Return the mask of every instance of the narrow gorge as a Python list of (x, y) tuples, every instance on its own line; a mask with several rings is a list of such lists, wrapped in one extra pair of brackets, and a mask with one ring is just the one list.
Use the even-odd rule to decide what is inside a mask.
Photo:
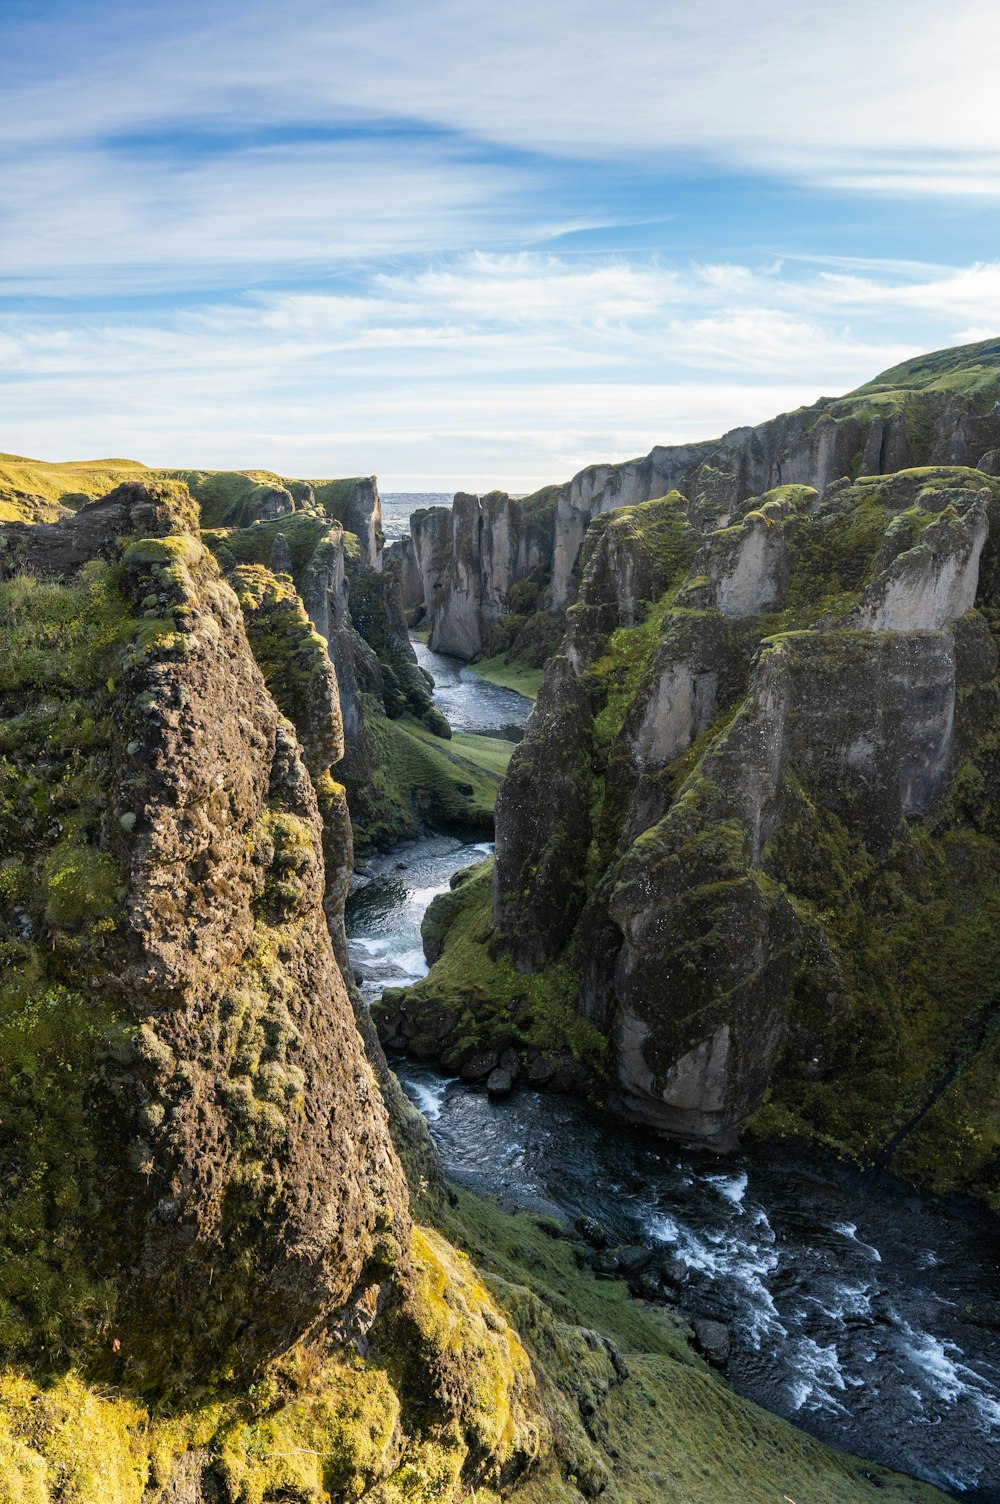
[[(63, 466), (0, 456), (0, 1203), (0, 1501), (4, 1504), (421, 1504), (425, 1501), (813, 1504), (1000, 1498), (990, 1430), (1000, 1419), (990, 1245), (1000, 1204), (1000, 787), (1000, 341), (909, 361), (851, 394), (722, 437), (587, 471), (525, 499), (494, 492), (412, 512), (407, 534), (387, 544), (375, 478), (296, 480), (264, 472), (154, 470), (122, 460)], [(909, 1260), (946, 1266), (955, 1316), (917, 1309)], [(884, 1389), (880, 1436), (846, 1391), (864, 1362)], [(883, 1253), (865, 1238), (866, 1207), (880, 1195), (893, 1230)]]

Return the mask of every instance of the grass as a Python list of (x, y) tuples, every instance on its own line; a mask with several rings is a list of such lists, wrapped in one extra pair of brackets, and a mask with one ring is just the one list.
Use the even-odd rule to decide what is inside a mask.
[(498, 783), (502, 780), (516, 744), (507, 740), (469, 733), (454, 733), (450, 740), (445, 740), (411, 717), (404, 717), (397, 723), (403, 730), (437, 755), (445, 758), (451, 763), (466, 770), (486, 773)]
[(426, 827), (492, 836), (497, 791), (509, 756), (502, 743), (484, 747), (490, 738), (456, 737), (449, 741), (439, 738), (409, 714), (391, 721), (377, 712), (367, 716), (368, 729), (375, 746), (369, 803), (360, 817), (354, 808), (356, 850), (380, 848), (397, 840), (419, 836)]
[(341, 519), (359, 478), (298, 480), (264, 470), (206, 471), (195, 469), (151, 469), (139, 461), (122, 458), (53, 462), (0, 453), (0, 521), (53, 521), (60, 506), (75, 510), (128, 480), (164, 478), (179, 480), (188, 485), (201, 507), (204, 526), (247, 525), (252, 519), (254, 503), (276, 488), (291, 492), (297, 509), (304, 505), (311, 486), (318, 511), (330, 519)]
[(544, 669), (531, 667), (516, 661), (508, 662), (504, 653), (469, 664), (469, 668), (479, 677), (498, 686), (512, 690), (531, 700), (536, 699), (544, 677)]
[(61, 505), (75, 511), (87, 501), (106, 494), (125, 481), (150, 475), (140, 462), (124, 459), (107, 459), (53, 463), (0, 453), (0, 521), (49, 521), (57, 518)]

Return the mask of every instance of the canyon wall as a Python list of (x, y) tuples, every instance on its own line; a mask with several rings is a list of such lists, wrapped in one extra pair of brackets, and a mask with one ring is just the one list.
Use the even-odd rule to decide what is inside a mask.
[[(996, 1064), (995, 995), (999, 960), (1000, 862), (995, 745), (1000, 719), (997, 632), (1000, 480), (969, 468), (937, 466), (813, 487), (789, 484), (737, 505), (728, 526), (705, 532), (680, 494), (602, 514), (590, 525), (580, 556), (578, 597), (498, 799), (495, 870), (432, 908), (427, 928), (440, 959), (427, 980), (385, 1004), (384, 1037), (415, 1042), (459, 1066), (492, 1048), (509, 1051), (511, 1071), (586, 1089), (637, 1122), (725, 1147), (748, 1120), (756, 1131), (815, 1133), (861, 1156), (882, 1152), (921, 1182), (998, 1197), (996, 1095), (981, 1089)], [(481, 982), (473, 1037), (444, 984), (460, 964)], [(538, 1027), (540, 997), (559, 1018), (560, 1043)]]
[[(392, 548), (403, 564), (404, 602), (418, 623), (429, 628), (431, 648), (466, 659), (502, 651), (536, 662), (555, 643), (549, 634), (527, 629), (526, 613), (541, 611), (561, 615), (577, 593), (579, 551), (591, 520), (612, 509), (641, 503), (677, 490), (687, 498), (690, 520), (700, 530), (725, 526), (747, 499), (788, 484), (808, 485), (822, 495), (832, 481), (932, 464), (969, 465), (991, 475), (1000, 471), (1000, 344), (990, 341), (909, 361), (841, 398), (827, 399), (755, 426), (734, 429), (716, 440), (677, 446), (656, 446), (646, 457), (620, 464), (591, 465), (566, 482), (517, 501), (497, 491), (481, 498), (459, 494), (452, 509), (434, 508), (413, 515), (410, 538)], [(510, 592), (523, 581), (530, 587), (519, 596)]]

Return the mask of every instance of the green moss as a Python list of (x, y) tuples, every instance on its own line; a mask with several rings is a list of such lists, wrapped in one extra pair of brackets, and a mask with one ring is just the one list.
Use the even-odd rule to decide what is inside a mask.
[(339, 703), (325, 640), (315, 630), (294, 587), (261, 565), (241, 565), (234, 569), (229, 577), (241, 606), (252, 651), (275, 702), (296, 728), (310, 772), (316, 777), (340, 758), (343, 749)]
[(299, 514), (294, 514), (269, 522), (262, 522), (247, 528), (214, 529), (205, 533), (204, 540), (227, 571), (238, 565), (257, 565), (270, 566), (275, 540), (279, 535), (286, 541), (292, 561), (292, 570), (297, 586), (301, 587), (306, 568), (319, 547), (330, 535), (329, 521), (325, 518)]
[(855, 390), (849, 397), (868, 396), (882, 396), (904, 390), (926, 390), (952, 392), (968, 395), (984, 389), (990, 392), (1000, 377), (1000, 340), (990, 339), (982, 342), (950, 348), (918, 356), (887, 370)]
[[(467, 879), (430, 905), (426, 922), (433, 947), (441, 946), (441, 955), (425, 979), (405, 991), (405, 1011), (420, 1022), (419, 1040), (425, 1035), (445, 1045), (443, 1059), (454, 1064), (479, 1045), (512, 1045), (521, 1050), (536, 1050), (553, 1059), (562, 1061), (568, 1053), (598, 1079), (609, 1069), (609, 1045), (596, 1029), (575, 1011), (578, 978), (571, 964), (554, 965), (537, 974), (518, 974), (509, 958), (495, 953), (492, 923), (492, 859), (474, 868)], [(442, 1034), (441, 1021), (448, 1025)]]
[(537, 1455), (543, 1438), (534, 1404), (535, 1379), (526, 1353), (469, 1260), (432, 1228), (414, 1227), (411, 1240), (413, 1284), (406, 1304), (384, 1332), (376, 1348), (396, 1376), (396, 1386), (407, 1398), (407, 1417), (426, 1432), (449, 1416), (477, 1481), (498, 1483), (515, 1461), (518, 1472)]
[(476, 834), (492, 834), (496, 796), (500, 781), (500, 763), (506, 761), (501, 742), (496, 752), (482, 748), (483, 737), (444, 742), (408, 715), (394, 722), (386, 719), (372, 706), (366, 719), (375, 748), (371, 784), (352, 804), (356, 848), (382, 847), (396, 840), (418, 835), (426, 827)]
[(346, 508), (352, 497), (355, 487), (368, 477), (353, 477), (332, 480), (312, 481), (316, 499), (328, 517), (343, 521)]
[(137, 568), (176, 565), (191, 566), (197, 564), (204, 556), (204, 547), (197, 539), (186, 534), (179, 534), (170, 536), (143, 539), (129, 545), (123, 550), (122, 561), (127, 568)]
[(43, 865), (45, 920), (48, 925), (74, 931), (110, 918), (117, 908), (121, 873), (117, 862), (108, 854), (83, 844), (62, 841), (50, 852)]

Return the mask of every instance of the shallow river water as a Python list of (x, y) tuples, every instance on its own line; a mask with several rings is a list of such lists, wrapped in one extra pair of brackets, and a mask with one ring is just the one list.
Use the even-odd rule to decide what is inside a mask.
[[(402, 1085), (426, 1117), (449, 1178), (518, 1206), (573, 1219), (584, 1214), (602, 1221), (615, 1243), (647, 1243), (676, 1254), (690, 1269), (684, 1305), (728, 1323), (734, 1347), (728, 1376), (737, 1389), (830, 1443), (927, 1479), (968, 1501), (1000, 1501), (1000, 1333), (988, 1324), (1000, 1315), (997, 1222), (971, 1208), (920, 1197), (886, 1174), (858, 1171), (808, 1147), (759, 1149), (722, 1158), (689, 1150), (616, 1124), (569, 1098), (519, 1089), (504, 1103), (415, 1061), (395, 1061)], [(479, 860), (491, 848), (439, 837), (407, 844), (369, 864), (347, 907), (351, 952), (368, 994), (425, 974), (418, 927), (425, 907), (458, 868)], [(458, 729), (498, 731), (488, 685), (423, 651), (422, 658), (437, 678), (455, 673), (458, 701), (442, 685), (441, 704)], [(504, 705), (523, 721), (526, 705)], [(475, 716), (480, 690), (484, 716)]]

